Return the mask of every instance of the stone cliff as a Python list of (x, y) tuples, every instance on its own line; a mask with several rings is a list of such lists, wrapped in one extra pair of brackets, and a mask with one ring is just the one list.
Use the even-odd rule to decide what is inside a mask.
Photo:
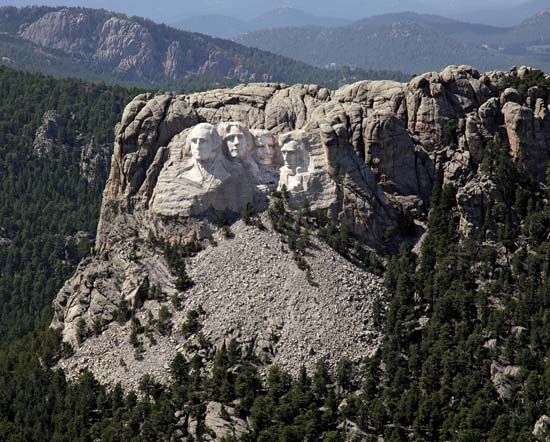
[[(26, 57), (11, 54), (4, 62), (22, 69), (29, 69), (29, 62), (36, 69), (52, 72), (47, 65), (52, 60), (62, 60), (53, 72), (63, 76), (82, 76), (95, 80), (126, 82), (147, 88), (166, 87), (173, 89), (183, 88), (201, 90), (207, 87), (255, 81), (276, 81), (295, 82), (314, 81), (333, 86), (358, 79), (370, 78), (378, 73), (354, 69), (322, 69), (294, 60), (206, 35), (180, 30), (137, 17), (131, 17), (104, 10), (70, 7), (30, 7), (20, 8), (0, 6), (0, 34), (25, 53)], [(402, 74), (395, 73), (399, 79)]]
[[(538, 186), (545, 184), (550, 148), (550, 127), (547, 98), (534, 87), (524, 94), (506, 87), (506, 79), (522, 79), (529, 75), (529, 68), (483, 74), (468, 66), (450, 66), (440, 73), (426, 73), (405, 84), (388, 81), (363, 81), (332, 91), (313, 85), (253, 84), (185, 96), (143, 94), (128, 105), (117, 129), (110, 175), (105, 191), (95, 255), (84, 262), (55, 299), (53, 324), (76, 349), (76, 354), (62, 365), (74, 372), (87, 366), (106, 381), (116, 381), (93, 356), (104, 352), (103, 364), (111, 364), (118, 353), (127, 354), (129, 326), (114, 321), (123, 299), (143, 322), (182, 292), (162, 251), (168, 244), (211, 243), (186, 261), (195, 285), (183, 294), (183, 310), (172, 312), (172, 322), (184, 321), (184, 312), (200, 309), (204, 336), (216, 345), (231, 336), (270, 362), (276, 362), (294, 370), (321, 357), (357, 359), (376, 348), (380, 336), (372, 325), (372, 305), (384, 295), (380, 279), (341, 258), (336, 252), (314, 239), (308, 274), (295, 270), (276, 234), (234, 223), (235, 237), (230, 240), (220, 233), (252, 205), (257, 212), (265, 212), (276, 189), (288, 192), (287, 209), (296, 212), (305, 207), (344, 227), (357, 241), (380, 253), (394, 252), (402, 241), (417, 242), (422, 236), (434, 184), (455, 184), (464, 237), (479, 231), (503, 198), (484, 172), (483, 162), (496, 148), (506, 150)], [(188, 350), (193, 338), (158, 336), (145, 352), (143, 364), (161, 377), (167, 360), (178, 349)], [(153, 287), (163, 295), (153, 300), (142, 296)], [(98, 335), (82, 342), (83, 330), (96, 329)], [(143, 372), (132, 363), (131, 373)]]
[(35, 134), (33, 142), (33, 155), (39, 158), (55, 158), (73, 151), (80, 151), (80, 159), (79, 163), (80, 175), (89, 183), (96, 186), (102, 186), (109, 171), (109, 164), (111, 153), (110, 145), (98, 143), (93, 137), (88, 141), (79, 136), (73, 143), (59, 142), (67, 123), (61, 115), (51, 110), (44, 113), (41, 126), (39, 126)]

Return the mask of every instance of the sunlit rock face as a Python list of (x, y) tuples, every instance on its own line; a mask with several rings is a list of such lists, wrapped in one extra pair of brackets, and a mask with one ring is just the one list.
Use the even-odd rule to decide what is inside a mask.
[(191, 238), (205, 239), (216, 233), (223, 223), (235, 221), (250, 202), (258, 213), (266, 210), (271, 191), (287, 187), (290, 209), (301, 209), (305, 204), (349, 226), (350, 230), (374, 245), (381, 244), (385, 234), (399, 228), (400, 209), (385, 197), (368, 165), (358, 156), (354, 141), (357, 129), (344, 127), (339, 120), (344, 114), (339, 105), (329, 101), (331, 92), (314, 86), (250, 85), (229, 90), (182, 96), (144, 94), (137, 97), (127, 107), (117, 128), (110, 175), (105, 191), (98, 233), (97, 254), (84, 264), (59, 293), (54, 304), (55, 316), (52, 325), (62, 329), (65, 340), (76, 346), (77, 324), (81, 318), (89, 325), (98, 321), (111, 322), (121, 298), (134, 305), (144, 285), (160, 285), (170, 293), (174, 290), (174, 280), (156, 244), (185, 242)]
[(199, 216), (210, 211), (230, 211), (238, 214), (247, 204), (258, 199), (257, 190), (254, 184), (256, 178), (245, 168), (241, 158), (232, 156), (225, 152), (223, 140), (218, 133), (217, 128), (207, 123), (203, 123), (176, 136), (168, 146), (168, 160), (160, 173), (153, 195), (151, 207), (154, 214), (169, 216)]
[(416, 242), (426, 223), (432, 190), (435, 184), (453, 184), (456, 188), (462, 235), (475, 235), (502, 199), (491, 177), (483, 175), (481, 163), (494, 139), (501, 139), (501, 148), (509, 150), (511, 159), (533, 179), (543, 184), (550, 159), (550, 120), (547, 101), (531, 89), (526, 98), (501, 88), (502, 79), (524, 75), (525, 69), (481, 74), (469, 66), (451, 66), (442, 72), (422, 74), (406, 84), (383, 81), (364, 81), (333, 91), (314, 85), (250, 84), (185, 96), (140, 94), (127, 107), (117, 127), (110, 175), (104, 194), (95, 255), (82, 264), (75, 276), (67, 283), (54, 302), (54, 326), (62, 329), (65, 340), (74, 342), (78, 320), (83, 319), (90, 327), (99, 319), (109, 323), (121, 298), (133, 301), (145, 281), (173, 289), (174, 283), (157, 244), (184, 242), (191, 238), (205, 239), (220, 229), (221, 222), (233, 222), (250, 202), (259, 213), (266, 209), (271, 191), (285, 188), (288, 192), (287, 207), (296, 211), (305, 205), (346, 227), (360, 241), (380, 251), (395, 251), (404, 240)]
[(249, 130), (243, 123), (221, 122), (214, 126), (208, 123), (201, 123), (174, 136), (163, 153), (165, 160), (159, 173), (149, 204), (151, 216), (184, 218), (222, 216), (229, 213), (238, 214), (250, 203), (257, 208), (265, 207), (268, 194), (276, 189), (289, 191), (289, 205), (299, 208), (306, 203), (318, 208), (331, 209), (337, 199), (337, 188), (335, 180), (329, 173), (327, 151), (328, 146), (323, 143), (319, 130), (296, 130), (277, 135), (265, 130)]
[(242, 123), (234, 122), (225, 122), (218, 124), (218, 132), (223, 140), (224, 148), (229, 156), (234, 159), (244, 160), (248, 159), (254, 146), (251, 135), (247, 128)]
[(283, 161), (280, 147), (278, 137), (271, 132), (266, 130), (252, 130), (251, 132), (254, 138), (255, 148), (252, 153), (253, 157), (259, 168), (260, 180), (268, 189), (272, 189), (277, 186), (279, 179), (279, 169), (283, 166)]
[[(375, 172), (364, 162), (365, 130), (360, 120), (368, 113), (344, 90), (337, 94), (313, 85), (252, 84), (228, 90), (219, 90), (184, 96), (143, 94), (129, 104), (117, 129), (111, 174), (106, 188), (98, 234), (98, 250), (108, 250), (112, 244), (128, 236), (126, 231), (143, 238), (155, 237), (173, 241), (183, 241), (189, 234), (209, 235), (222, 218), (236, 218), (250, 202), (256, 210), (266, 209), (268, 193), (284, 186), (290, 191), (289, 204), (296, 209), (307, 203), (344, 223), (354, 232), (373, 244), (378, 244), (398, 230), (401, 211), (377, 183)], [(212, 156), (203, 164), (198, 151), (191, 151), (196, 139), (211, 146)], [(374, 95), (380, 93), (379, 87), (366, 81), (365, 86)], [(410, 152), (396, 154), (414, 156), (414, 146), (408, 145)], [(377, 108), (392, 112), (393, 107), (377, 104)], [(387, 98), (373, 100), (380, 103)]]

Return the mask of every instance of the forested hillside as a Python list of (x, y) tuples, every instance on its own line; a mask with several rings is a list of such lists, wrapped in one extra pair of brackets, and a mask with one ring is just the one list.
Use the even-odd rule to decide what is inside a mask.
[[(366, 244), (339, 223), (309, 209), (307, 202), (299, 211), (290, 210), (287, 189), (271, 194), (270, 224), (263, 224), (246, 211), (241, 215), (250, 228), (280, 233), (282, 250), (291, 251), (297, 265), (307, 269), (312, 239), (323, 241), (354, 264), (384, 275), (390, 296), (377, 302), (372, 314), (376, 328), (385, 335), (379, 349), (356, 366), (347, 360), (334, 361), (335, 371), (323, 358), (309, 374), (303, 369), (294, 378), (275, 365), (264, 374), (264, 364), (254, 353), (244, 352), (233, 338), (218, 347), (200, 333), (205, 314), (200, 307), (188, 312), (185, 321), (171, 328), (170, 315), (181, 307), (181, 299), (175, 296), (145, 323), (138, 320), (135, 307), (120, 302), (112, 327), (128, 325), (138, 361), (145, 338), (153, 345), (159, 336), (193, 338), (198, 350), (189, 358), (177, 352), (166, 367), (170, 381), (162, 385), (152, 376), (144, 376), (135, 392), (100, 384), (88, 371), (69, 381), (55, 364), (75, 351), (68, 343), (62, 344), (60, 334), (46, 327), (52, 317), (48, 304), (89, 248), (87, 241), (74, 242), (78, 231), (95, 232), (103, 182), (91, 186), (81, 175), (79, 146), (93, 138), (98, 143), (113, 143), (113, 129), (126, 103), (139, 91), (22, 73), (1, 67), (0, 71), (0, 440), (12, 442), (31, 441), (136, 441), (208, 440), (221, 423), (229, 428), (223, 441), (320, 441), (324, 442), (425, 440), (430, 441), (544, 441), (550, 434), (550, 296), (550, 249), (549, 174), (535, 175), (526, 156), (511, 157), (510, 146), (498, 136), (480, 143), (477, 157), (452, 176), (459, 185), (445, 184), (436, 176), (426, 223), (426, 234), (418, 248), (404, 241), (398, 255), (365, 253)], [(502, 76), (497, 87), (508, 90), (508, 97), (524, 104), (536, 90), (539, 104), (550, 96), (550, 83), (540, 71), (526, 71), (515, 77)], [(54, 109), (66, 122), (56, 134), (58, 148), (49, 155), (37, 155), (34, 143), (45, 113)], [(464, 219), (464, 181), (474, 182), (485, 210), (467, 235), (460, 221)], [(178, 268), (182, 299), (190, 284), (182, 264), (189, 249), (164, 246), (165, 256)], [(461, 153), (458, 144), (463, 128), (450, 118), (442, 135), (443, 152)], [(528, 116), (530, 108), (511, 101), (508, 107), (520, 108)], [(223, 228), (228, 241), (235, 241), (227, 224)], [(162, 296), (149, 286), (143, 296)], [(539, 145), (521, 145), (532, 154)], [(102, 324), (89, 335), (103, 333)], [(217, 247), (212, 237), (207, 247)]]
[(367, 78), (378, 79), (382, 78), (403, 79), (403, 74), (396, 72), (377, 72), (370, 70), (344, 68), (324, 69), (267, 52), (243, 46), (231, 41), (180, 30), (137, 17), (131, 17), (106, 11), (80, 8), (0, 7), (0, 63), (17, 69), (38, 71), (62, 77), (73, 77), (154, 88), (193, 91), (235, 85), (239, 83), (265, 81), (295, 83), (314, 83), (334, 88), (341, 84)]
[(550, 36), (548, 29), (550, 14), (546, 11), (512, 28), (497, 27), (458, 21), (439, 16), (411, 13), (400, 13), (369, 17), (345, 26), (334, 28), (315, 26), (263, 30), (245, 33), (234, 38), (239, 43), (303, 61), (316, 66), (349, 65), (360, 68), (400, 70), (404, 72), (417, 73), (440, 69), (449, 64), (468, 64), (484, 70), (506, 69), (514, 65), (526, 65), (544, 69), (549, 68), (548, 47)]
[[(0, 67), (0, 207), (0, 277), (0, 342), (8, 341), (32, 331), (36, 325), (49, 321), (51, 300), (64, 282), (71, 274), (82, 255), (88, 253), (89, 246), (75, 244), (69, 237), (80, 231), (95, 233), (104, 181), (92, 186), (80, 175), (79, 164), (82, 146), (93, 138), (96, 144), (112, 144), (114, 124), (118, 121), (125, 105), (138, 91), (117, 87), (110, 87), (73, 80), (59, 80), (35, 74), (27, 74)], [(67, 147), (43, 158), (34, 154), (33, 144), (44, 113), (55, 110), (67, 123), (57, 134), (57, 145)]]
[[(58, 336), (50, 331), (7, 347), (0, 355), (0, 438), (9, 441), (73, 440), (132, 441), (168, 441), (177, 436), (200, 441), (210, 433), (206, 422), (208, 405), (221, 403), (227, 420), (237, 425), (240, 419), (251, 419), (251, 433), (241, 438), (229, 437), (225, 441), (289, 441), (318, 440), (328, 442), (351, 440), (375, 441), (377, 434), (392, 442), (407, 440), (533, 441), (532, 431), (539, 416), (549, 411), (548, 325), (548, 242), (544, 241), (549, 232), (548, 213), (540, 204), (542, 196), (521, 179), (522, 186), (512, 199), (483, 235), (461, 244), (457, 231), (454, 187), (437, 188), (422, 257), (412, 255), (405, 244), (400, 255), (389, 259), (386, 277), (394, 296), (386, 313), (379, 312), (379, 326), (387, 333), (380, 352), (364, 361), (360, 377), (348, 361), (341, 361), (337, 373), (331, 375), (324, 364), (319, 364), (311, 378), (304, 373), (294, 380), (276, 367), (269, 372), (265, 389), (258, 371), (258, 362), (241, 353), (234, 344), (209, 352), (214, 361), (210, 374), (203, 374), (203, 359), (198, 356), (189, 361), (177, 354), (170, 368), (172, 382), (166, 387), (145, 376), (139, 386), (140, 401), (134, 393), (125, 393), (118, 387), (109, 392), (86, 372), (74, 383), (68, 383), (62, 374), (46, 367), (62, 355)], [(510, 191), (509, 181), (517, 172), (502, 150), (486, 161), (504, 192)], [(498, 389), (493, 382), (496, 360), (514, 365), (514, 381), (504, 381)], [(197, 423), (195, 433), (185, 436), (181, 410)], [(503, 246), (516, 254), (510, 264), (498, 260), (498, 248)], [(200, 328), (198, 314), (188, 322)], [(345, 248), (336, 235), (334, 245)], [(524, 221), (512, 223), (510, 216)]]

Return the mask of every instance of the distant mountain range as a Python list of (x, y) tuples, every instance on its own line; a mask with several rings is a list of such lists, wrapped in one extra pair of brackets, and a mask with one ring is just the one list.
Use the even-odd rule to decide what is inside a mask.
[[(318, 0), (204, 0), (197, 1), (165, 0), (161, 2), (153, 2), (147, 0), (78, 0), (39, 0), (41, 5), (57, 6), (61, 3), (67, 6), (81, 6), (89, 8), (114, 10), (126, 14), (147, 17), (156, 21), (172, 24), (190, 17), (218, 15), (237, 18), (244, 21), (249, 21), (266, 12), (283, 8), (299, 9), (323, 17), (341, 17), (352, 21), (362, 17), (412, 10), (421, 13), (437, 14), (459, 19), (467, 22), (509, 26), (514, 25), (543, 9), (550, 7), (550, 0), (452, 0), (448, 1), (434, 0), (343, 0), (336, 1)], [(29, 6), (37, 3), (37, 0), (6, 0), (13, 6)], [(208, 33), (206, 28), (202, 28), (199, 32)], [(287, 25), (297, 25), (295, 22)]]
[(33, 7), (24, 8), (0, 7), (0, 63), (14, 68), (37, 71), (64, 77), (71, 76), (94, 80), (124, 83), (147, 87), (195, 90), (236, 84), (242, 82), (259, 82), (316, 83), (331, 87), (365, 78), (382, 78), (404, 79), (403, 74), (370, 72), (355, 68), (324, 69), (260, 50), (246, 47), (231, 41), (179, 30), (144, 19), (94, 9)]
[[(290, 8), (280, 8), (250, 20), (238, 20), (223, 16), (206, 16), (201, 19), (218, 35), (238, 35), (231, 41), (193, 32), (180, 30), (145, 19), (105, 11), (82, 8), (2, 7), (0, 11), (0, 63), (14, 68), (38, 71), (64, 77), (71, 76), (114, 83), (123, 83), (145, 87), (194, 90), (233, 85), (237, 83), (267, 81), (294, 83), (315, 83), (333, 87), (365, 78), (407, 80), (409, 74), (438, 70), (449, 64), (470, 64), (482, 70), (507, 69), (514, 65), (529, 65), (550, 71), (550, 10), (543, 11), (513, 27), (500, 27), (464, 22), (436, 15), (419, 14), (410, 12), (379, 15), (349, 23), (341, 19), (318, 16)], [(196, 30), (203, 26), (197, 17), (187, 26)], [(248, 32), (253, 26), (265, 29)]]
[(342, 27), (306, 26), (256, 31), (243, 34), (235, 38), (236, 42), (296, 59), (318, 66), (332, 66), (351, 65), (360, 68), (398, 70), (417, 73), (439, 69), (450, 64), (470, 64), (484, 70), (509, 68), (513, 65), (527, 64), (545, 69), (550, 69), (550, 12), (546, 10), (514, 27), (497, 27), (463, 22), (435, 15), (427, 15), (408, 12), (375, 16)]
[(232, 16), (215, 14), (207, 15), (201, 15), (190, 17), (171, 23), (174, 27), (184, 30), (202, 33), (217, 37), (224, 38), (234, 37), (242, 33), (268, 29), (280, 28), (292, 26), (305, 26), (312, 25), (332, 27), (341, 26), (349, 24), (350, 20), (328, 17), (314, 15), (299, 9), (286, 7), (288, 8), (279, 8), (262, 14), (252, 19), (247, 20), (238, 18)]
[(473, 8), (469, 11), (459, 11), (452, 16), (464, 22), (483, 23), (508, 27), (514, 26), (536, 14), (540, 11), (550, 8), (550, 0), (528, 0), (519, 4), (501, 7), (493, 5), (488, 5), (483, 2), (483, 5)]

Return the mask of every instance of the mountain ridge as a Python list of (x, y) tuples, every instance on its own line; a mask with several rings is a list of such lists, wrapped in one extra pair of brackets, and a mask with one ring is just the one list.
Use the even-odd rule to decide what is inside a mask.
[(335, 26), (342, 25), (349, 22), (349, 20), (327, 17), (317, 16), (299, 9), (288, 7), (284, 7), (266, 12), (250, 19), (241, 19), (236, 17), (225, 15), (203, 15), (188, 17), (182, 20), (171, 22), (172, 26), (182, 29), (206, 34), (222, 38), (229, 38), (234, 37), (244, 32), (250, 32), (265, 29), (269, 29), (282, 28), (290, 26), (310, 26), (314, 25), (323, 26)]
[[(99, 193), (89, 194), (79, 162), (80, 137), (113, 142), (113, 165), (104, 198), (98, 247), (87, 257), (56, 299), (53, 328), (0, 348), (0, 439), (26, 441), (137, 438), (152, 440), (228, 440), (350, 440), (545, 440), (550, 429), (548, 414), (550, 246), (549, 171), (550, 156), (549, 75), (524, 67), (484, 74), (468, 66), (450, 66), (443, 71), (422, 74), (405, 83), (366, 80), (331, 91), (314, 85), (253, 84), (190, 95), (140, 94), (120, 113), (129, 91), (0, 70), (8, 86), (0, 91), (3, 111), (0, 154), (3, 224), (0, 228), (0, 255), (2, 262), (3, 326), (16, 335), (23, 333), (19, 319), (48, 322), (50, 314), (33, 315), (62, 281), (47, 279), (53, 270), (88, 255), (90, 234), (72, 231), (80, 226), (94, 231)], [(197, 152), (194, 140), (201, 138), (209, 143)], [(53, 228), (61, 237), (42, 237)], [(18, 265), (30, 264), (20, 279)], [(15, 276), (6, 286), (5, 273)], [(69, 162), (58, 162), (61, 152)]]
[[(528, 20), (509, 28), (467, 23), (435, 15), (405, 12), (370, 17), (353, 23), (345, 27), (331, 28), (291, 27), (282, 32), (274, 30), (252, 32), (236, 37), (235, 41), (299, 59), (318, 66), (325, 66), (331, 64), (352, 64), (358, 67), (369, 66), (373, 68), (402, 69), (414, 72), (439, 69), (450, 63), (461, 63), (480, 66), (483, 70), (498, 69), (513, 65), (534, 65), (544, 69), (550, 66), (550, 60), (542, 51), (531, 48), (533, 39), (546, 44), (550, 39), (550, 34), (544, 32), (545, 26), (539, 23), (535, 26)], [(418, 47), (410, 47), (412, 38)], [(546, 16), (536, 18), (545, 22)], [(453, 54), (454, 61), (445, 54)], [(347, 36), (352, 37), (347, 44)]]
[(132, 84), (178, 88), (202, 89), (208, 86), (225, 86), (245, 81), (265, 81), (300, 82), (315, 81), (332, 85), (351, 79), (365, 78), (369, 74), (360, 70), (324, 70), (268, 53), (245, 47), (234, 42), (178, 30), (144, 19), (116, 14), (103, 10), (93, 10), (82, 8), (29, 8), (21, 9), (2, 7), (0, 11), (0, 32), (7, 32), (10, 39), (10, 52), (24, 54), (24, 60), (8, 58), (12, 66), (24, 68), (31, 64), (48, 69), (48, 59), (61, 54), (69, 75), (71, 61), (75, 65), (73, 71), (79, 73), (87, 68), (91, 71), (89, 77), (102, 77)]

